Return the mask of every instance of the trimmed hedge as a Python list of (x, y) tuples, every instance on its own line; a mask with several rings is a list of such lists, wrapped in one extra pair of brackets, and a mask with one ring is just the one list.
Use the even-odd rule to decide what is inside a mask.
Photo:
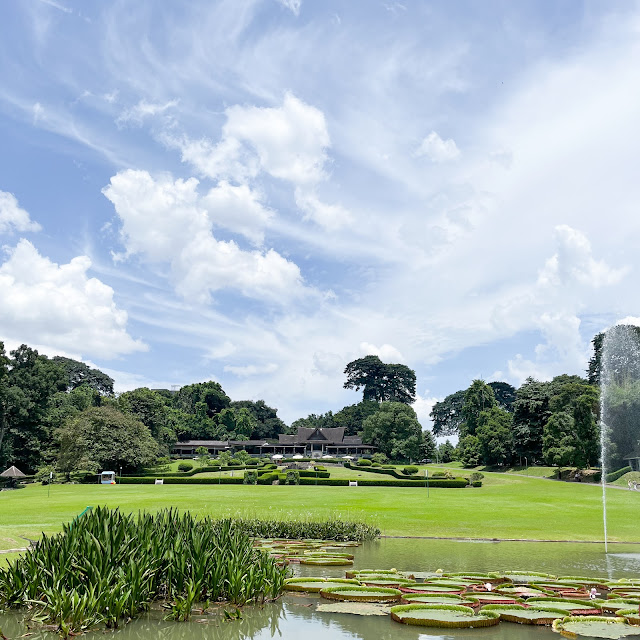
[(630, 466), (628, 466), (606, 475), (606, 479), (607, 483), (611, 483), (615, 481), (627, 473), (631, 472), (632, 470)]
[[(158, 478), (163, 480), (164, 484), (243, 484), (245, 478), (241, 477), (200, 478), (187, 478), (171, 477), (169, 478)], [(117, 482), (120, 484), (155, 484), (155, 479), (153, 478), (141, 477), (123, 477)]]
[[(173, 478), (162, 478), (165, 484), (244, 484), (244, 477), (196, 478)], [(366, 487), (371, 486), (410, 487), (425, 488), (425, 482), (419, 483), (407, 479), (403, 480), (387, 480), (383, 479), (377, 480), (364, 480), (358, 479), (358, 486)], [(349, 479), (327, 478), (304, 478), (300, 477), (300, 485), (345, 486), (349, 484)], [(452, 480), (429, 480), (429, 488), (463, 488), (467, 486), (466, 480), (462, 479)], [(280, 480), (282, 485), (286, 478), (285, 474), (272, 473), (259, 476), (257, 483), (261, 485), (271, 484), (275, 480)], [(155, 478), (139, 477), (129, 477), (121, 478), (121, 484), (154, 484)], [(480, 482), (477, 486), (481, 486)]]

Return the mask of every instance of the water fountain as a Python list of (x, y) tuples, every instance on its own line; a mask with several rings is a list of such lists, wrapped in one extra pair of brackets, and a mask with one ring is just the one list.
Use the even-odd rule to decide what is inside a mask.
[(597, 367), (601, 390), (600, 399), (600, 411), (601, 427), (600, 431), (602, 499), (605, 553), (608, 553), (606, 478), (608, 472), (624, 466), (623, 457), (639, 447), (640, 441), (640, 327), (620, 324), (614, 326), (607, 330), (602, 341), (600, 360)]

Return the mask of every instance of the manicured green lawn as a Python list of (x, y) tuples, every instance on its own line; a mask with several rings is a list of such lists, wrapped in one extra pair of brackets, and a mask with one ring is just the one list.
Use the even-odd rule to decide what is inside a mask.
[[(577, 540), (601, 540), (603, 536), (599, 486), (551, 481), (538, 478), (486, 473), (482, 489), (430, 489), (428, 498), (425, 488), (296, 486), (194, 485), (54, 485), (47, 500), (47, 487), (31, 484), (22, 490), (0, 493), (0, 549), (23, 547), (27, 542), (19, 537), (37, 538), (41, 532), (52, 533), (60, 530), (62, 522), (71, 520), (89, 505), (118, 506), (126, 511), (153, 510), (171, 506), (213, 516), (235, 515), (288, 519), (345, 518), (363, 520), (380, 527), (384, 535)], [(640, 492), (608, 489), (609, 539), (640, 542), (640, 529), (637, 525), (640, 508)]]

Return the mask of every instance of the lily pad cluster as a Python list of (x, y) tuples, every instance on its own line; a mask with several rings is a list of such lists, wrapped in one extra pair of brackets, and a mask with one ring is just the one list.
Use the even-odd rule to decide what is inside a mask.
[[(345, 579), (323, 578), (294, 578), (287, 581), (285, 590), (318, 593), (322, 600), (339, 601), (339, 605), (320, 605), (318, 610), (365, 615), (389, 615), (395, 621), (403, 624), (445, 628), (467, 628), (493, 626), (501, 622), (518, 624), (550, 626), (567, 637), (620, 638), (640, 634), (640, 580), (609, 581), (601, 578), (555, 576), (547, 573), (512, 571), (480, 573), (445, 573), (441, 570), (404, 572), (393, 569), (347, 569)], [(315, 557), (307, 551), (302, 557)]]
[(354, 555), (350, 551), (349, 547), (356, 547), (360, 544), (356, 542), (338, 542), (334, 540), (299, 540), (277, 539), (259, 539), (254, 541), (254, 546), (258, 549), (265, 552), (282, 564), (301, 564), (319, 566), (349, 566), (353, 564)]

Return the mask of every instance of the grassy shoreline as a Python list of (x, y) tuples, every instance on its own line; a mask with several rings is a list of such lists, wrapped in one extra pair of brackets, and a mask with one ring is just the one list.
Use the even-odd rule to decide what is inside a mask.
[[(193, 485), (54, 485), (47, 499), (47, 487), (32, 485), (20, 490), (0, 493), (0, 549), (23, 547), (28, 543), (21, 537), (37, 539), (42, 532), (50, 534), (60, 530), (62, 522), (72, 520), (88, 506), (103, 505), (120, 508), (128, 512), (142, 510), (154, 511), (171, 506), (190, 511), (199, 516), (210, 515), (214, 517), (234, 515), (278, 519), (308, 519), (349, 518), (378, 526), (384, 535), (407, 536), (592, 541), (603, 540), (603, 532), (599, 486), (545, 481), (540, 478), (486, 472), (483, 488), (477, 489), (430, 489), (428, 497), (426, 488), (297, 486)], [(637, 514), (640, 507), (640, 493), (609, 489), (608, 494), (608, 523), (610, 540), (640, 542), (640, 531), (637, 526)]]

